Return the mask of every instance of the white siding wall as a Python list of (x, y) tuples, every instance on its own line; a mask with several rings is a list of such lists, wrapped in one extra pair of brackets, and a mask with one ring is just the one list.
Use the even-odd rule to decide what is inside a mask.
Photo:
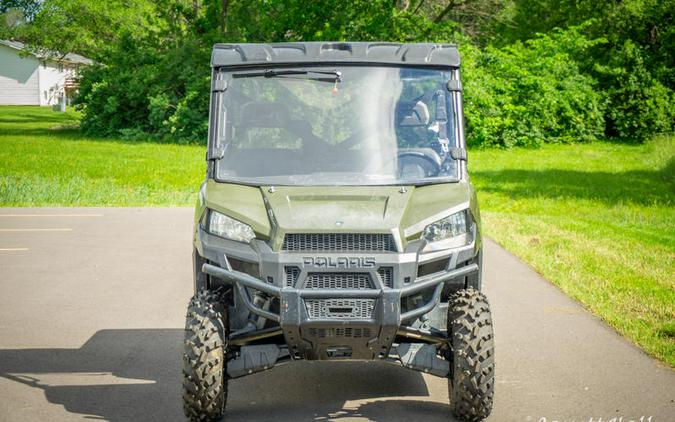
[(40, 105), (51, 105), (59, 103), (60, 97), (63, 93), (65, 80), (68, 70), (68, 68), (63, 65), (59, 66), (59, 64), (54, 62), (46, 62), (46, 66), (43, 61), (39, 67), (39, 73)]
[(0, 44), (0, 105), (36, 105), (40, 104), (39, 93), (39, 77), (38, 67), (40, 63), (34, 56), (20, 57), (17, 50)]

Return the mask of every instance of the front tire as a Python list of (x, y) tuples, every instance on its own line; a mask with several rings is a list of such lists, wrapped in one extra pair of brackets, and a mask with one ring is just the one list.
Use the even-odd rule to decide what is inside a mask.
[(480, 421), (488, 416), (492, 409), (494, 390), (494, 357), (493, 330), (489, 305), (486, 296), (472, 288), (457, 291), (451, 298), (448, 311), (448, 332), (452, 346), (452, 353), (448, 356), (451, 363), (451, 371), (449, 377), (449, 391), (450, 403), (454, 414), (461, 419), (470, 422)]
[(189, 303), (186, 318), (183, 361), (183, 404), (185, 415), (193, 422), (209, 422), (219, 420), (224, 414), (227, 397), (227, 337), (229, 333), (227, 307), (220, 302), (220, 295), (212, 291), (204, 290), (195, 294)]

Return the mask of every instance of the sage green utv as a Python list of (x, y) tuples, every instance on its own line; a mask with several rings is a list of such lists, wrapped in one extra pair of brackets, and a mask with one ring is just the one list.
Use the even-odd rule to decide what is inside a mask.
[(460, 76), (460, 60), (456, 46), (439, 44), (351, 43), (316, 42), (276, 44), (216, 44), (213, 50), (206, 179), (201, 187), (195, 213), (194, 244), (194, 295), (187, 309), (183, 366), (183, 394), (185, 415), (192, 421), (216, 421), (225, 415), (228, 380), (300, 360), (380, 360), (448, 379), (450, 406), (458, 418), (475, 422), (488, 416), (492, 408), (494, 384), (493, 332), (489, 305), (481, 290), (482, 249), (480, 216), (475, 191), (468, 178)]

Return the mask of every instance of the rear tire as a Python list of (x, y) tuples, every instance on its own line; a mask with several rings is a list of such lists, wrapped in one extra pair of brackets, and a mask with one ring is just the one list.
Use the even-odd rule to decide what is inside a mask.
[(183, 361), (183, 401), (184, 413), (193, 422), (209, 422), (219, 420), (224, 414), (227, 397), (227, 337), (229, 333), (227, 313), (227, 307), (220, 302), (220, 295), (212, 291), (204, 290), (195, 294), (189, 303), (186, 318)]
[(451, 370), (449, 376), (449, 391), (450, 403), (454, 414), (462, 420), (473, 422), (479, 421), (485, 418), (491, 413), (494, 393), (494, 357), (493, 330), (489, 305), (486, 296), (474, 289), (470, 288), (458, 291), (451, 297), (448, 312), (448, 333), (452, 346), (452, 351), (448, 357), (451, 363)]

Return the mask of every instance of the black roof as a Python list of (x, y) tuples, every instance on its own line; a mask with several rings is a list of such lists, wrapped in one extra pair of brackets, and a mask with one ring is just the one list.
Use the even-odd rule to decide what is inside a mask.
[(437, 67), (460, 67), (460, 61), (459, 54), (456, 45), (449, 44), (415, 43), (408, 44), (379, 42), (297, 42), (288, 43), (254, 44), (250, 43), (230, 44), (216, 44), (213, 49), (211, 63), (212, 67), (234, 67), (313, 63), (361, 63), (409, 65)]

